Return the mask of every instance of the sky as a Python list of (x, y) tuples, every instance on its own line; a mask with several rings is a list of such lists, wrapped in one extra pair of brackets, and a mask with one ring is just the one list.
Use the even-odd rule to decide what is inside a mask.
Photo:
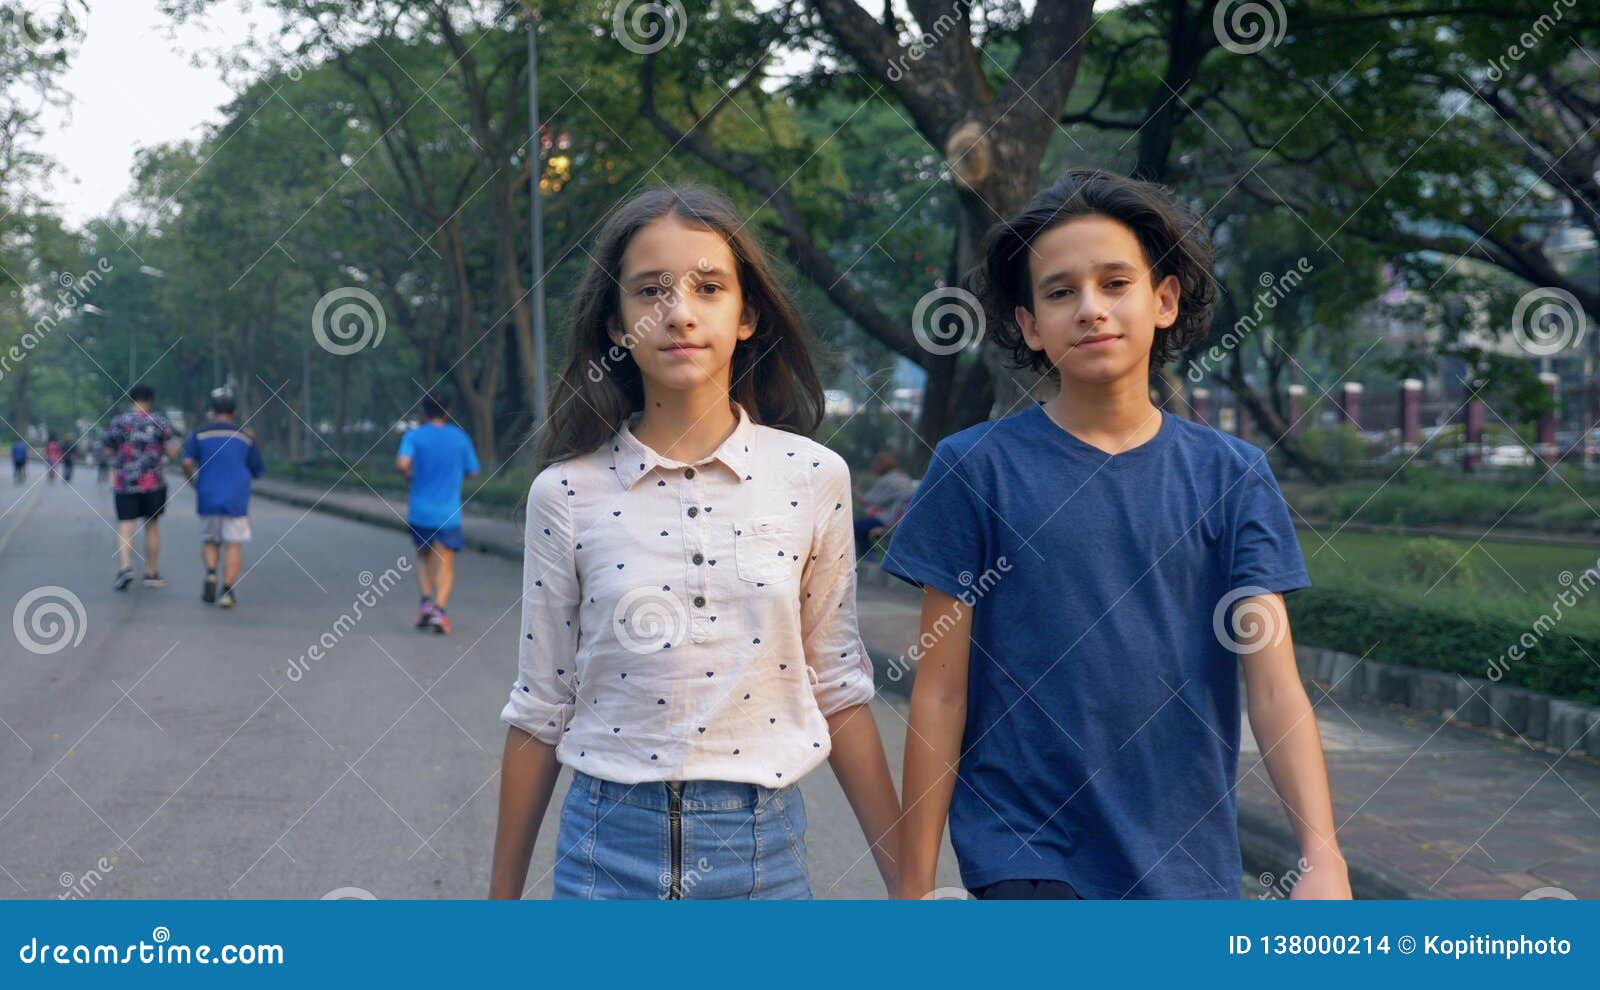
[(60, 164), (45, 193), (69, 222), (80, 226), (111, 210), (116, 199), (131, 187), (135, 150), (198, 135), (205, 123), (221, 120), (220, 108), (232, 94), (210, 54), (246, 40), (262, 14), (248, 15), (229, 3), (218, 6), (201, 25), (175, 26), (157, 10), (157, 0), (91, 0), (88, 13), (79, 15), (85, 30), (84, 42), (60, 82), (70, 104), (47, 112), (39, 150)]

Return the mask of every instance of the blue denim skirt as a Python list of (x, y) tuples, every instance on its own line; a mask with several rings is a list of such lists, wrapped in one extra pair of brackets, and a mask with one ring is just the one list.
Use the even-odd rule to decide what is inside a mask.
[(810, 899), (805, 842), (806, 817), (801, 794), (794, 784), (776, 790), (759, 785), (721, 781), (650, 782), (630, 785), (613, 783), (576, 770), (561, 810), (554, 876), (555, 899)]

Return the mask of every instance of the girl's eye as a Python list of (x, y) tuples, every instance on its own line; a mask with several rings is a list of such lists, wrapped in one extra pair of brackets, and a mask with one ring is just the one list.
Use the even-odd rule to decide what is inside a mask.
[(714, 294), (722, 290), (722, 286), (712, 283), (701, 284), (700, 289), (705, 293), (710, 294)]
[(649, 297), (660, 291), (660, 287), (652, 284), (653, 285), (646, 285), (640, 289), (639, 294), (643, 296)]

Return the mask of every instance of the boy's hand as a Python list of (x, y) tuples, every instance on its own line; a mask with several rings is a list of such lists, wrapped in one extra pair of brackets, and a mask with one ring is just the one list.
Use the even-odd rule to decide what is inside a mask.
[(1290, 900), (1349, 900), (1353, 898), (1348, 876), (1347, 866), (1341, 855), (1324, 855), (1315, 859), (1307, 858), (1308, 867), (1290, 892)]

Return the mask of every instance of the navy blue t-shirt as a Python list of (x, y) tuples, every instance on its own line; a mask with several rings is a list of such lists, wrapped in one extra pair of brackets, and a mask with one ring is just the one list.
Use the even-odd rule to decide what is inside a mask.
[(262, 458), (251, 433), (228, 420), (212, 420), (190, 434), (184, 445), (183, 457), (198, 466), (194, 485), (197, 497), (197, 515), (247, 516), (252, 480), (265, 472)]
[(1262, 451), (1236, 438), (1165, 413), (1153, 439), (1113, 457), (1072, 436), (1036, 404), (1011, 416), (972, 427), (941, 441), (884, 558), (885, 571), (967, 601), (973, 612), (965, 730), (950, 814), (951, 841), (967, 888), (1023, 877), (1068, 882), (1085, 898), (1239, 898), (1241, 875), (1234, 788), (1242, 726), (1237, 653), (1224, 641), (1234, 629), (1231, 603), (1249, 594), (1292, 591), (1310, 584), (1286, 505)]

